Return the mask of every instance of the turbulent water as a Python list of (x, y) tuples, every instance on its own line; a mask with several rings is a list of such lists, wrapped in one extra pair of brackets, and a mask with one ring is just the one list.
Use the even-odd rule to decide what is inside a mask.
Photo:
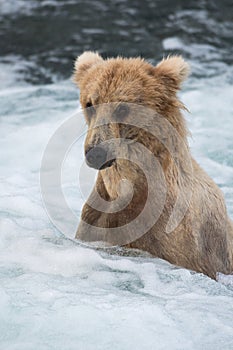
[[(37, 349), (86, 349), (136, 349), (233, 349), (233, 287), (230, 279), (221, 277), (225, 284), (214, 281), (205, 276), (172, 266), (166, 262), (141, 254), (131, 256), (123, 251), (112, 254), (84, 247), (69, 237), (64, 237), (51, 223), (42, 204), (39, 183), (40, 164), (45, 147), (56, 128), (79, 107), (78, 92), (69, 79), (72, 69), (72, 63), (76, 55), (87, 49), (98, 49), (104, 56), (122, 54), (127, 56), (141, 55), (154, 62), (169, 53), (182, 53), (191, 65), (193, 73), (179, 95), (190, 111), (186, 116), (192, 135), (190, 142), (192, 152), (198, 161), (218, 184), (224, 193), (230, 215), (233, 219), (233, 99), (232, 42), (232, 12), (229, 1), (154, 1), (150, 0), (132, 2), (123, 0), (99, 1), (52, 0), (40, 1), (31, 0), (7, 1), (0, 0), (0, 190), (0, 349), (18, 350)], [(64, 175), (64, 191), (71, 207), (79, 216), (83, 200), (77, 188), (78, 167), (82, 161), (82, 146), (79, 142), (72, 149), (67, 159)]]

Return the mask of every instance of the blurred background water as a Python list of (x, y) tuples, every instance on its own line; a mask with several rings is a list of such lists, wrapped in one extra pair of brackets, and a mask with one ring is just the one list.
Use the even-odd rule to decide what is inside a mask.
[[(0, 0), (0, 223), (0, 344), (2, 349), (119, 349), (233, 349), (233, 289), (199, 274), (172, 266), (165, 262), (142, 254), (136, 257), (112, 255), (85, 248), (61, 235), (51, 223), (45, 212), (41, 199), (39, 187), (39, 173), (42, 154), (50, 137), (59, 125), (79, 107), (78, 92), (70, 81), (74, 58), (85, 50), (97, 50), (105, 57), (121, 55), (126, 56), (142, 56), (154, 63), (170, 53), (182, 54), (192, 66), (192, 74), (179, 96), (192, 113), (186, 115), (191, 132), (190, 145), (196, 159), (214, 179), (224, 192), (229, 212), (233, 218), (233, 86), (232, 56), (233, 52), (233, 14), (231, 1), (153, 0), (136, 1), (116, 0), (83, 1), (75, 0)], [(83, 200), (76, 188), (77, 166), (81, 164), (83, 157), (82, 144), (75, 145), (68, 160), (64, 178), (64, 190), (71, 206), (79, 216)]]

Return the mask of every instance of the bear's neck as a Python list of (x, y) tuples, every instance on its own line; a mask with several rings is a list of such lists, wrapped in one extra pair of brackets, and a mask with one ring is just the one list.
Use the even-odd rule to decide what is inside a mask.
[[(103, 182), (108, 196), (110, 201), (117, 199), (119, 195), (121, 180), (127, 181), (121, 194), (127, 196), (129, 192), (133, 190), (135, 192), (135, 198), (138, 197), (144, 196), (148, 189), (147, 179), (145, 175), (144, 171), (126, 161), (118, 161), (111, 167), (101, 171)], [(175, 195), (179, 190), (180, 184), (184, 181), (188, 181), (189, 174), (182, 170), (182, 166), (183, 162), (181, 162), (180, 168), (178, 171), (177, 165), (172, 158), (168, 159), (170, 157), (164, 156), (157, 160), (161, 165), (159, 173), (157, 170), (158, 166), (156, 169), (152, 169), (152, 172), (149, 177), (152, 183), (153, 191), (155, 191), (155, 197), (159, 196), (158, 191), (158, 186), (156, 186), (160, 180), (164, 182), (164, 186), (166, 186), (166, 192), (170, 193)]]

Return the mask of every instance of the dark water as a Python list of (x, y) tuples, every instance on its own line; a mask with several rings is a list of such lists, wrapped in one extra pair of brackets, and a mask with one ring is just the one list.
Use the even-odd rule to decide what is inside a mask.
[[(202, 0), (198, 1), (190, 0), (142, 0), (129, 1), (125, 0), (85, 0), (54, 0), (6, 1), (0, 0), (0, 51), (1, 61), (12, 62), (12, 55), (25, 64), (20, 68), (25, 80), (36, 84), (48, 83), (56, 79), (61, 79), (69, 77), (72, 71), (72, 63), (76, 56), (86, 50), (97, 50), (106, 57), (119, 55), (130, 56), (140, 55), (153, 61), (159, 60), (164, 54), (173, 53), (182, 53), (186, 58), (197, 62), (193, 69), (196, 76), (215, 74), (219, 67), (218, 61), (228, 65), (232, 63), (233, 45), (233, 4), (231, 0)], [(213, 66), (213, 70), (208, 70), (209, 66)], [(202, 69), (198, 66), (202, 63)]]

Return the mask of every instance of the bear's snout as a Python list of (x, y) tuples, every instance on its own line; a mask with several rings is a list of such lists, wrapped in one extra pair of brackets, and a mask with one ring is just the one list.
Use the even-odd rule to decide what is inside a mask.
[(93, 146), (88, 148), (85, 153), (86, 161), (87, 165), (98, 170), (101, 170), (111, 166), (114, 163), (115, 159), (111, 159), (109, 160), (107, 159), (108, 153), (108, 151), (102, 146), (96, 145), (98, 146)]

